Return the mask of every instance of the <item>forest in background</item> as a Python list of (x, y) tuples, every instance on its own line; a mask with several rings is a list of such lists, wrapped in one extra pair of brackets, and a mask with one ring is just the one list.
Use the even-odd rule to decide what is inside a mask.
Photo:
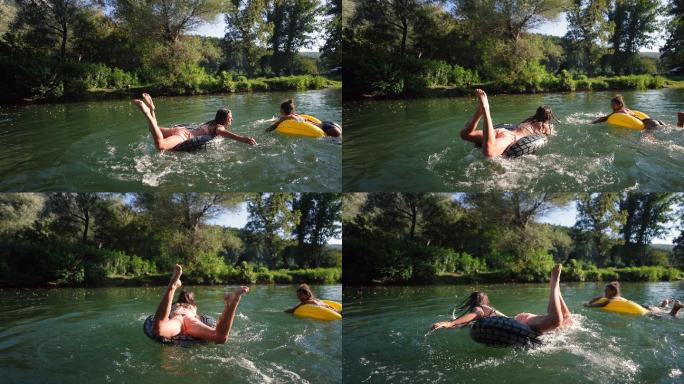
[[(684, 3), (678, 0), (346, 0), (343, 4), (343, 43), (345, 55), (344, 93), (346, 98), (365, 96), (417, 96), (428, 91), (446, 87), (463, 94), (476, 86), (491, 92), (523, 93), (549, 91), (606, 90), (661, 88), (669, 81), (665, 78), (653, 75), (677, 68), (684, 73)], [(535, 28), (564, 16), (568, 26), (566, 36), (558, 37), (535, 33)], [(639, 53), (642, 49), (652, 47), (659, 36), (666, 41), (658, 56)]]
[[(5, 74), (0, 80), (0, 103), (47, 100), (78, 100), (90, 97), (126, 97), (143, 89), (158, 94), (190, 94), (224, 92), (316, 89), (331, 86), (340, 86), (339, 81), (321, 76), (341, 64), (341, 0), (138, 0), (0, 0), (0, 71)], [(213, 21), (221, 16), (226, 24), (225, 37), (219, 38), (190, 35), (192, 31), (205, 23)], [(306, 55), (299, 52), (314, 47), (317, 38), (325, 39), (320, 55)]]
[[(341, 280), (341, 248), (329, 245), (328, 241), (339, 236), (341, 229), (341, 194), (325, 193), (261, 193), (257, 194), (147, 193), (123, 194), (99, 193), (0, 193), (0, 286), (40, 286), (44, 285), (93, 286), (117, 284), (166, 284), (174, 265), (178, 263), (184, 265), (184, 281), (193, 284), (254, 283), (333, 283)], [(214, 218), (247, 203), (248, 220), (244, 229), (228, 228), (209, 223)]]
[[(684, 193), (597, 193), (593, 194), (469, 193), (462, 194), (414, 193), (349, 193), (344, 195), (343, 211), (345, 284), (372, 284), (506, 282), (545, 282), (553, 263), (564, 264), (564, 281), (647, 281), (676, 280), (684, 277), (680, 269), (684, 266)], [(573, 227), (566, 227), (539, 222), (540, 218), (552, 210), (575, 204), (578, 213)], [(673, 228), (679, 233), (671, 247), (650, 244), (652, 240), (664, 235)]]

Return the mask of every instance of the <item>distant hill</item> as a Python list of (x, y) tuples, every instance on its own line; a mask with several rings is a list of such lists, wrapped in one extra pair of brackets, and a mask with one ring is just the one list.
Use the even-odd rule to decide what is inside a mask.
[(639, 55), (650, 58), (655, 59), (659, 59), (660, 57), (660, 52), (639, 52)]
[(651, 248), (656, 249), (663, 250), (668, 252), (672, 252), (674, 247), (674, 245), (672, 244), (651, 244)]
[(327, 244), (327, 246), (326, 247), (330, 249), (337, 250), (341, 251), (342, 249), (342, 244)]

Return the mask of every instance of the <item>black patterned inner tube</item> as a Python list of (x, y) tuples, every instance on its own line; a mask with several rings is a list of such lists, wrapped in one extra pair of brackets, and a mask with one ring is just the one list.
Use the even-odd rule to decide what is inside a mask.
[(194, 152), (207, 148), (207, 145), (217, 136), (211, 135), (203, 135), (191, 138), (179, 144), (172, 149), (173, 151)]
[[(177, 335), (172, 338), (165, 338), (154, 334), (153, 329), (154, 315), (152, 315), (147, 317), (143, 325), (144, 333), (151, 339), (160, 343), (165, 344), (184, 346), (207, 343), (207, 341), (202, 339), (198, 339), (190, 336), (181, 334)], [(205, 324), (211, 327), (216, 327), (216, 319), (207, 315), (198, 315), (199, 319)]]
[(472, 326), (470, 332), (471, 338), (476, 342), (493, 347), (533, 347), (541, 344), (539, 337), (540, 334), (532, 329), (528, 326), (508, 317), (499, 316), (485, 318), (477, 321)]
[(534, 134), (522, 138), (517, 141), (511, 145), (504, 151), (503, 156), (510, 158), (516, 158), (525, 155), (529, 155), (535, 153), (548, 144), (548, 140), (546, 135), (540, 134)]

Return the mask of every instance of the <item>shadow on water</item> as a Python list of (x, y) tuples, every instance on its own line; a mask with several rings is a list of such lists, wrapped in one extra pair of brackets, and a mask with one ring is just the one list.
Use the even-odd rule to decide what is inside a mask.
[[(376, 383), (444, 383), (483, 382), (530, 383), (539, 378), (556, 383), (678, 383), (684, 379), (684, 318), (646, 316), (635, 318), (582, 307), (581, 303), (601, 292), (601, 284), (562, 284), (562, 293), (573, 315), (574, 323), (570, 328), (542, 336), (543, 346), (533, 349), (490, 348), (476, 343), (470, 339), (468, 329), (428, 331), (431, 323), (451, 318), (454, 306), (462, 301), (473, 289), (487, 292), (496, 308), (511, 316), (521, 312), (544, 313), (548, 300), (548, 287), (544, 285), (513, 285), (365, 288), (345, 288), (344, 295), (346, 316), (343, 342), (344, 354), (343, 373), (345, 381)], [(684, 297), (684, 283), (625, 284), (625, 296), (644, 303), (655, 303), (664, 297)]]
[(469, 191), (516, 190), (551, 191), (611, 191), (615, 190), (670, 191), (684, 188), (684, 130), (675, 126), (677, 113), (684, 101), (684, 90), (665, 90), (623, 92), (629, 107), (647, 112), (669, 124), (651, 134), (602, 124), (592, 125), (591, 121), (608, 113), (608, 101), (613, 93), (604, 92), (528, 95), (497, 95), (489, 97), (494, 123), (519, 122), (530, 116), (539, 105), (551, 105), (561, 122), (555, 124), (556, 133), (551, 139), (549, 145), (537, 154), (516, 159), (487, 159), (471, 144), (461, 140), (457, 133), (476, 110), (475, 98), (426, 99), (391, 101), (344, 102), (344, 114), (346, 133), (344, 159), (344, 186), (346, 190)]
[[(0, 364), (3, 368), (3, 383), (37, 382), (50, 383), (72, 382), (153, 383), (337, 383), (341, 382), (342, 336), (342, 322), (323, 322), (297, 318), (282, 311), (295, 305), (294, 286), (257, 286), (241, 301), (229, 341), (224, 345), (196, 345), (186, 348), (159, 344), (147, 338), (142, 331), (143, 320), (155, 310), (163, 288), (126, 288), (35, 290), (3, 290), (0, 300), (3, 310), (0, 315)], [(200, 311), (218, 318), (223, 307), (222, 300), (224, 289), (219, 287), (190, 287), (195, 291)], [(341, 286), (313, 286), (320, 297), (341, 300)]]

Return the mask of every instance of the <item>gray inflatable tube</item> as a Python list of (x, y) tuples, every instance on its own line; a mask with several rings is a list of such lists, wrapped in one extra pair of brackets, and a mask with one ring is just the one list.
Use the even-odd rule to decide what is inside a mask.
[(476, 342), (493, 347), (528, 347), (541, 344), (539, 338), (539, 334), (528, 326), (510, 318), (502, 316), (495, 316), (486, 318), (476, 321), (472, 326), (470, 332), (471, 338)]

